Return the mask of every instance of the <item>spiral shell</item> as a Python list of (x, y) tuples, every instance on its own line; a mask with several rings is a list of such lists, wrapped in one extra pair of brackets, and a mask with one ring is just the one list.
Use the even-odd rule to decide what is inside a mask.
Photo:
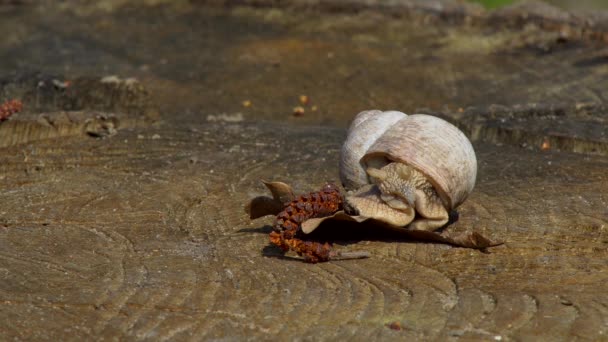
[[(407, 115), (401, 112), (372, 110), (359, 113), (349, 128), (348, 136), (341, 150), (340, 165), (340, 176), (345, 189), (353, 191), (376, 185), (381, 191), (380, 196), (385, 203), (399, 210), (399, 205), (393, 205), (395, 198), (411, 205), (417, 213), (430, 218), (443, 218), (422, 229), (434, 229), (438, 224), (447, 222), (447, 213), (461, 204), (473, 190), (477, 173), (477, 163), (475, 153), (469, 140), (458, 128), (444, 120), (430, 115), (421, 114)], [(390, 183), (382, 183), (382, 178), (395, 174), (409, 184), (392, 186), (392, 188), (410, 186), (415, 195), (387, 193), (381, 189), (391, 189)], [(370, 198), (369, 189), (365, 196), (357, 195), (349, 201), (357, 207), (363, 197)], [(383, 214), (373, 214), (363, 208), (358, 208), (377, 219), (382, 219)], [(386, 166), (397, 163), (405, 166), (400, 168)], [(399, 221), (387, 220), (391, 224), (404, 222), (402, 217)], [(435, 208), (436, 202), (441, 205), (443, 211)], [(374, 198), (374, 207), (378, 207), (378, 199)]]
[(361, 160), (371, 145), (375, 143), (380, 138), (384, 132), (401, 120), (407, 117), (406, 114), (396, 111), (391, 111), (367, 110), (359, 113), (352, 122), (349, 129), (347, 138), (342, 147), (339, 166), (340, 176), (343, 186), (347, 189), (357, 189), (369, 183), (365, 167), (361, 164)]

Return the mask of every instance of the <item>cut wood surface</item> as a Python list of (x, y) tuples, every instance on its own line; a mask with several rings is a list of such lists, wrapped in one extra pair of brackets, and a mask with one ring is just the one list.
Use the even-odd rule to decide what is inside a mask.
[[(134, 4), (117, 0), (92, 3), (76, 1), (60, 6), (0, 1), (1, 23), (0, 101), (22, 98), (25, 110), (0, 123), (0, 340), (203, 340), (207, 339), (414, 340), (604, 340), (608, 332), (608, 147), (607, 128), (608, 70), (602, 16), (583, 17), (542, 5), (520, 5), (493, 13), (450, 1), (435, 1), (439, 8), (417, 1), (395, 1), (393, 7), (352, 0), (353, 7), (294, 1), (276, 8), (265, 1), (242, 1), (238, 7), (215, 1)], [(318, 229), (342, 251), (368, 250), (368, 259), (309, 264), (268, 244), (272, 218), (249, 219), (243, 209), (250, 198), (267, 193), (261, 180), (287, 181), (299, 193), (316, 190), (327, 181), (338, 181), (338, 153), (349, 121), (360, 109), (394, 109), (438, 115), (458, 125), (473, 141), (479, 164), (477, 186), (446, 231), (477, 232), (506, 244), (481, 251), (407, 239), (363, 225), (324, 225)], [(303, 106), (303, 115), (292, 115), (296, 106)]]

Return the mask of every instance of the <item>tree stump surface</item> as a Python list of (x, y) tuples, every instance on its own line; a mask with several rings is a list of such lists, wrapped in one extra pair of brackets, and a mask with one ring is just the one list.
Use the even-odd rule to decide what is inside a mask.
[[(1, 23), (0, 101), (21, 98), (25, 109), (0, 123), (0, 340), (194, 340), (211, 339), (410, 340), (605, 340), (608, 333), (608, 170), (607, 104), (608, 94), (607, 15), (567, 13), (541, 3), (524, 4), (490, 12), (456, 1), (294, 1), (244, 1), (140, 2), (112, 1), (73, 1), (54, 6), (45, 3), (0, 1)], [(375, 108), (434, 114), (455, 123), (472, 139), (480, 167), (475, 190), (458, 211), (458, 220), (444, 229), (455, 232), (475, 231), (506, 244), (484, 252), (399, 238), (362, 226), (328, 226), (337, 250), (366, 250), (372, 254), (368, 259), (309, 264), (268, 244), (272, 217), (251, 221), (242, 209), (249, 199), (266, 193), (260, 179), (288, 181), (299, 193), (315, 190), (328, 180), (338, 181), (338, 155), (349, 121), (361, 110)]]

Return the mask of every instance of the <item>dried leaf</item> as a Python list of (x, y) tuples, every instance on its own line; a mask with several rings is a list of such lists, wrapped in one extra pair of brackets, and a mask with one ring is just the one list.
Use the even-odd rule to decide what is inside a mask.
[[(460, 233), (454, 236), (450, 236), (449, 234), (443, 234), (438, 232), (419, 230), (409, 230), (406, 228), (400, 228), (402, 234), (407, 237), (418, 241), (437, 242), (451, 245), (459, 247), (478, 249), (483, 249), (500, 245), (505, 242), (494, 242), (488, 239), (476, 232), (466, 232)], [(394, 227), (386, 227), (389, 228), (394, 230)]]
[(295, 197), (292, 188), (288, 184), (281, 182), (274, 182), (262, 181), (264, 184), (270, 191), (274, 199), (278, 201), (282, 204), (292, 201)]
[(452, 236), (436, 232), (420, 230), (414, 230), (399, 226), (390, 225), (384, 222), (361, 216), (352, 216), (347, 214), (343, 211), (339, 211), (333, 215), (328, 217), (310, 219), (303, 222), (301, 226), (304, 233), (307, 234), (313, 231), (322, 223), (327, 220), (346, 221), (361, 223), (367, 221), (379, 229), (389, 229), (399, 234), (405, 238), (421, 241), (436, 242), (448, 244), (459, 247), (478, 249), (483, 249), (500, 245), (505, 242), (495, 242), (490, 240), (477, 232), (465, 232)]
[[(503, 242), (495, 242), (490, 240), (477, 232), (466, 232), (455, 235), (443, 234), (436, 232), (420, 230), (412, 230), (407, 227), (391, 225), (385, 222), (379, 221), (373, 218), (362, 216), (351, 216), (343, 211), (339, 211), (330, 216), (319, 218), (313, 218), (306, 220), (301, 223), (301, 228), (303, 233), (308, 234), (312, 232), (322, 224), (325, 220), (347, 221), (360, 223), (368, 221), (372, 224), (380, 229), (389, 229), (396, 232), (406, 238), (420, 241), (437, 242), (465, 248), (483, 249), (503, 244)], [(253, 219), (268, 215), (278, 215), (283, 209), (285, 204), (295, 199), (292, 188), (288, 184), (281, 182), (272, 182), (262, 181), (272, 194), (273, 198), (266, 196), (260, 196), (255, 198), (246, 206), (246, 210), (252, 220)]]
[(483, 249), (500, 245), (505, 243), (503, 242), (494, 242), (485, 237), (479, 233), (475, 232), (465, 232), (452, 237), (448, 237), (449, 242), (446, 242), (457, 246), (478, 249)]
[(319, 218), (312, 218), (305, 221), (301, 224), (301, 226), (303, 233), (308, 234), (315, 230), (320, 224), (326, 220), (348, 221), (352, 222), (356, 222), (361, 223), (371, 218), (359, 216), (352, 216), (347, 214), (343, 211), (339, 211), (334, 214), (330, 216)]
[(245, 211), (249, 214), (250, 219), (254, 219), (269, 215), (276, 215), (282, 211), (285, 203), (289, 202), (295, 198), (292, 188), (288, 184), (281, 182), (274, 182), (262, 181), (265, 186), (269, 189), (273, 197), (271, 198), (267, 196), (261, 196), (254, 198), (245, 206)]
[(250, 219), (254, 219), (269, 215), (277, 215), (283, 208), (283, 204), (276, 200), (267, 196), (261, 196), (253, 198), (245, 207), (245, 211), (249, 214)]

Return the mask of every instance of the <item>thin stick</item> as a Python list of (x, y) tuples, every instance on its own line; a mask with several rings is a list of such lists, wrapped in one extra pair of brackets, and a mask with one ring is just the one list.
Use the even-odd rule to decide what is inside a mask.
[(356, 251), (346, 252), (332, 251), (334, 252), (330, 252), (330, 260), (342, 260), (361, 259), (368, 258), (372, 255), (369, 252), (365, 251)]

